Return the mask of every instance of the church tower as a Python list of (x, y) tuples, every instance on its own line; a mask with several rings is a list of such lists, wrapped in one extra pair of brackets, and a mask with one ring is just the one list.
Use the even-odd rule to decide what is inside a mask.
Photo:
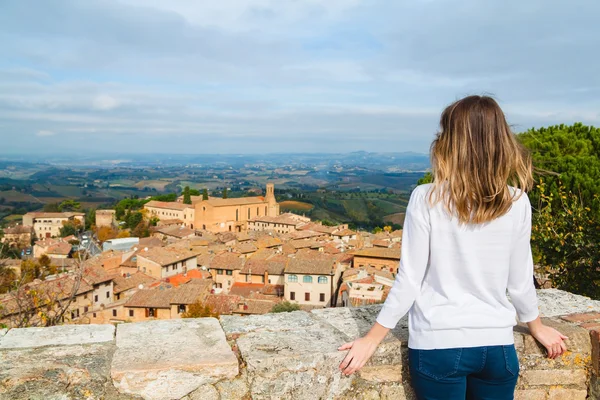
[(269, 182), (266, 186), (266, 193), (265, 200), (267, 203), (268, 207), (268, 211), (267, 215), (270, 217), (274, 217), (278, 216), (280, 212), (279, 208), (279, 204), (277, 202), (275, 198), (274, 191), (274, 184), (270, 183)]

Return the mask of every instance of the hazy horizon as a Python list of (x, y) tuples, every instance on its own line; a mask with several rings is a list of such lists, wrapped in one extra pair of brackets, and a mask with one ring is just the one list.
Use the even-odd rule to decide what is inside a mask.
[(87, 153), (118, 154), (233, 154), (346, 153), (354, 151), (427, 153), (438, 126), (439, 115), (445, 106), (463, 95), (489, 93), (495, 95), (516, 132), (554, 124), (579, 122), (600, 126), (600, 75), (596, 74), (600, 28), (596, 22), (600, 3), (590, 0), (573, 3), (551, 0), (484, 2), (473, 0), (431, 0), (391, 2), (382, 0), (308, 0), (289, 2), (274, 0), (231, 0), (216, 2), (141, 0), (58, 0), (52, 1), (4, 0), (0, 5), (0, 134), (3, 145), (0, 154), (25, 154), (38, 155)]

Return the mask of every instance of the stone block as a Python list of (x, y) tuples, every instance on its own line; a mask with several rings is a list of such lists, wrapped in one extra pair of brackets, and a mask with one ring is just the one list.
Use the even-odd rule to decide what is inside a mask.
[(221, 316), (220, 320), (223, 330), (228, 338), (233, 338), (240, 335), (252, 332), (269, 331), (275, 332), (302, 329), (310, 329), (311, 327), (320, 326), (318, 321), (314, 319), (310, 313), (303, 311), (295, 311), (287, 313), (272, 313), (261, 315), (239, 316)]
[(185, 400), (220, 400), (220, 396), (217, 390), (214, 386), (206, 384), (200, 387), (190, 394), (191, 395), (186, 396)]
[(514, 331), (516, 332), (513, 332), (514, 340), (514, 342), (516, 350), (520, 352), (523, 351), (524, 347), (524, 339), (525, 335), (522, 333), (518, 332)]
[(215, 385), (219, 393), (222, 400), (239, 400), (246, 399), (249, 393), (248, 383), (247, 378), (246, 370), (242, 370), (239, 376), (232, 380), (224, 380), (219, 382)]
[(0, 338), (2, 338), (8, 331), (8, 329), (0, 329)]
[(600, 312), (600, 301), (593, 300), (587, 297), (574, 294), (564, 291), (556, 289), (546, 289), (542, 290), (538, 290), (537, 292), (540, 314), (546, 317), (557, 317), (577, 313)]
[(110, 370), (110, 361), (115, 348), (113, 343), (77, 345), (0, 350), (0, 399), (23, 400), (93, 399), (130, 400), (136, 398), (131, 396), (122, 396), (117, 392), (109, 378)]
[(600, 330), (590, 330), (590, 335), (592, 350), (592, 356), (591, 354), (592, 362), (592, 371), (596, 376), (600, 376)]
[(587, 390), (570, 389), (560, 388), (551, 388), (549, 393), (548, 400), (586, 400), (587, 396)]
[(587, 378), (585, 369), (563, 370), (555, 369), (557, 370), (527, 370), (522, 372), (521, 375), (522, 380), (529, 386), (544, 386), (563, 385), (565, 386), (570, 385), (584, 389), (586, 388), (586, 380)]
[[(366, 334), (371, 328), (375, 322), (382, 305), (374, 305), (365, 307), (355, 308), (341, 307), (312, 310), (311, 313), (319, 320), (331, 325), (346, 335), (346, 341), (351, 341)], [(399, 341), (405, 345), (408, 343), (408, 318), (402, 318), (394, 329), (390, 331), (383, 342), (395, 341)]]
[[(549, 318), (543, 318), (543, 323), (557, 330), (569, 338), (565, 342), (569, 352), (581, 355), (581, 357), (585, 358), (589, 356), (591, 351), (591, 344), (589, 338), (589, 333), (587, 330), (575, 325), (564, 322), (560, 320)], [(515, 327), (516, 332), (524, 333), (524, 347), (523, 354), (546, 355), (546, 351), (530, 334), (526, 326), (522, 325)]]
[(565, 320), (565, 321), (577, 323), (591, 321), (600, 319), (600, 313), (598, 312), (586, 312), (584, 313), (575, 313), (561, 316), (561, 319)]
[(547, 396), (546, 390), (538, 389), (527, 389), (525, 390), (516, 390), (515, 393), (514, 400), (546, 400)]
[(117, 349), (113, 358), (111, 369), (111, 376), (115, 385), (120, 392), (138, 395), (146, 399), (180, 399), (205, 384), (211, 384), (223, 379), (233, 379), (239, 372), (237, 359), (227, 343), (224, 333), (218, 321), (213, 318), (151, 321), (140, 323), (119, 325), (116, 340)]
[(65, 325), (49, 327), (43, 327), (12, 329), (5, 334), (0, 342), (0, 349), (32, 348), (37, 347), (53, 346), (76, 345), (99, 343), (113, 342), (115, 329), (113, 325), (106, 324), (102, 325)]
[(250, 333), (240, 336), (236, 341), (242, 358), (246, 364), (252, 399), (268, 399), (291, 398), (299, 400), (321, 398), (334, 398), (351, 386), (352, 378), (342, 376), (338, 367), (347, 352), (338, 351), (338, 347), (345, 341), (344, 335), (333, 327), (321, 323), (319, 329), (303, 329), (274, 332), (267, 331)]
[(585, 329), (592, 330), (599, 330), (600, 328), (600, 322), (593, 322), (591, 323), (584, 323), (580, 324), (581, 327)]
[(402, 382), (402, 365), (377, 365), (373, 366), (369, 365), (365, 365), (359, 372), (359, 376), (363, 379), (368, 381), (380, 383), (383, 382)]

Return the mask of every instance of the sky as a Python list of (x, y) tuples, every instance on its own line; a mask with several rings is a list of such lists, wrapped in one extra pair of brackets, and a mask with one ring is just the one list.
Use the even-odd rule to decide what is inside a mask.
[(0, 153), (55, 154), (113, 152), (146, 153), (201, 153), (342, 152), (358, 151), (426, 153), (438, 127), (440, 111), (451, 102), (468, 94), (491, 94), (498, 100), (515, 132), (554, 124), (579, 122), (600, 126), (600, 23), (600, 2), (593, 0), (223, 0), (1, 0), (0, 9)]

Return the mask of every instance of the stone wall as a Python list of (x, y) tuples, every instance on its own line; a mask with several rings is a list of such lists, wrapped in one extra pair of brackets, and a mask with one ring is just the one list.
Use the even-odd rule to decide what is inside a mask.
[[(369, 363), (353, 377), (341, 376), (338, 366), (345, 354), (336, 349), (343, 343), (366, 333), (379, 311), (379, 305), (360, 308), (335, 308), (245, 317), (224, 316), (219, 320), (212, 318), (158, 321), (113, 325), (72, 325), (47, 328), (0, 330), (0, 399), (184, 399), (189, 400), (264, 399), (413, 399), (407, 367), (407, 320), (401, 321), (380, 346)], [(556, 290), (540, 291), (540, 309), (547, 322), (568, 336), (569, 351), (558, 360), (549, 360), (524, 326), (515, 327), (515, 341), (521, 361), (521, 371), (516, 399), (600, 399), (598, 330), (596, 324), (600, 324), (600, 303)]]

